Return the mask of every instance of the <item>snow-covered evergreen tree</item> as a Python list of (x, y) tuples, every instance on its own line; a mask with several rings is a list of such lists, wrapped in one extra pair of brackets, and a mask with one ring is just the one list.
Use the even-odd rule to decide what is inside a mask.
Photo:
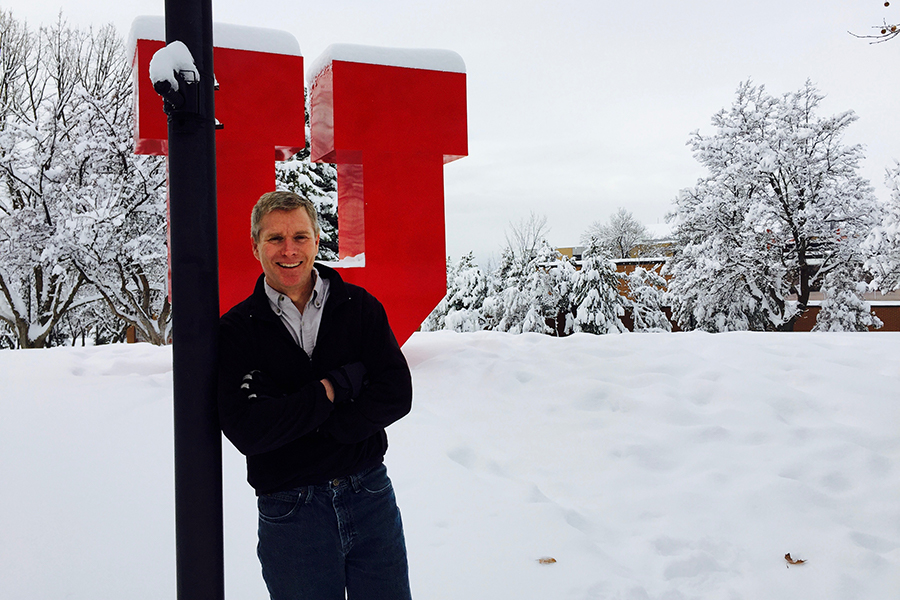
[(578, 272), (574, 263), (566, 256), (560, 254), (554, 250), (554, 261), (550, 264), (549, 273), (551, 280), (551, 297), (548, 303), (551, 320), (552, 335), (567, 335), (573, 333), (575, 320), (574, 287), (578, 277)]
[(850, 260), (862, 264), (861, 242), (880, 219), (881, 210), (868, 182), (857, 173), (862, 154), (861, 147), (843, 145), (842, 134), (856, 118), (851, 110), (831, 117), (817, 117), (816, 110), (823, 96), (809, 81), (798, 91), (777, 98), (749, 82), (740, 85), (733, 106), (714, 115), (715, 134), (707, 137), (695, 132), (689, 142), (697, 159), (709, 170), (709, 175), (678, 196), (673, 217), (680, 248), (668, 267), (674, 316), (683, 328), (701, 328), (711, 331), (789, 329), (808, 304), (810, 293), (836, 264)]
[(671, 332), (671, 324), (664, 311), (667, 282), (656, 270), (647, 270), (642, 267), (637, 267), (624, 277), (628, 288), (628, 296), (626, 300), (626, 306), (630, 310), (633, 321), (633, 332)]
[(447, 295), (423, 323), (423, 330), (448, 329), (458, 331), (499, 330), (513, 333), (536, 332), (554, 335), (564, 335), (572, 331), (571, 291), (575, 275), (575, 266), (547, 243), (543, 236), (546, 219), (533, 216), (513, 226), (497, 267), (485, 274), (476, 263), (473, 253), (465, 255), (455, 267), (448, 258), (447, 272), (448, 288)]
[(448, 291), (438, 304), (426, 318), (423, 322), (420, 328), (423, 331), (436, 331), (445, 329), (446, 321), (446, 316), (449, 309), (448, 297), (450, 293), (450, 282), (454, 280), (455, 267), (449, 255), (446, 261), (446, 277), (448, 284)]
[(307, 143), (305, 148), (285, 161), (276, 161), (276, 189), (294, 192), (312, 201), (316, 207), (321, 233), (318, 260), (337, 261), (339, 256), (337, 203), (337, 172), (334, 164), (326, 163), (314, 163), (309, 160), (308, 124), (307, 127)]
[(509, 325), (518, 319), (515, 315), (507, 316), (508, 306), (515, 308), (514, 300), (519, 296), (519, 286), (518, 282), (524, 274), (524, 269), (508, 244), (501, 252), (499, 262), (496, 268), (491, 274), (488, 281), (488, 294), (483, 304), (483, 317), (484, 315), (487, 330), (508, 331)]
[[(528, 326), (524, 331), (537, 331), (543, 333), (549, 333), (549, 329), (543, 321), (537, 319), (533, 305), (533, 296), (530, 290), (526, 292), (526, 288), (533, 289), (536, 281), (527, 282), (529, 271), (529, 265), (536, 265), (534, 259), (522, 265), (517, 260), (510, 265), (508, 252), (501, 257), (501, 266), (497, 279), (499, 283), (496, 307), (501, 315), (496, 330), (514, 333), (522, 333), (524, 324), (528, 318)], [(488, 306), (493, 308), (495, 305), (489, 303)]]
[(546, 217), (531, 213), (529, 217), (516, 223), (511, 223), (506, 235), (507, 243), (501, 253), (500, 263), (489, 288), (491, 293), (484, 303), (485, 322), (493, 329), (514, 333), (531, 332), (551, 333), (551, 329), (542, 317), (544, 313), (544, 294), (547, 290), (545, 264), (552, 261), (553, 257), (544, 237), (546, 233)]
[(451, 272), (448, 266), (448, 292), (446, 298), (447, 311), (445, 318), (445, 329), (461, 332), (479, 331), (484, 329), (485, 322), (482, 313), (482, 307), (488, 292), (488, 284), (487, 279), (475, 261), (474, 254), (470, 252), (462, 257), (455, 269)]
[(868, 289), (866, 284), (859, 281), (861, 277), (855, 274), (844, 272), (844, 269), (836, 268), (825, 275), (822, 290), (824, 295), (813, 331), (866, 331), (870, 328), (880, 328), (883, 324), (874, 314), (869, 303), (864, 300), (863, 293)]
[(486, 275), (486, 295), (481, 308), (481, 315), (484, 330), (500, 330), (500, 325), (504, 317), (504, 303), (502, 297), (502, 292), (505, 286), (506, 278), (503, 274), (510, 262), (510, 253), (508, 248), (502, 251), (499, 264), (488, 269)]
[(499, 267), (487, 286), (489, 292), (483, 303), (482, 314), (486, 328), (515, 333), (534, 332), (556, 335), (567, 332), (566, 314), (570, 312), (569, 299), (574, 267), (549, 245), (546, 239), (546, 217), (531, 214), (528, 218), (510, 225), (507, 235), (507, 245), (502, 251)]
[(619, 318), (624, 315), (625, 300), (618, 290), (619, 278), (613, 261), (598, 246), (590, 246), (583, 255), (581, 270), (577, 272), (572, 292), (572, 304), (575, 310), (573, 327), (574, 331), (597, 334), (620, 333), (627, 331)]
[(570, 333), (572, 324), (571, 319), (567, 318), (571, 311), (571, 292), (576, 272), (574, 266), (543, 240), (535, 256), (527, 266), (518, 286), (519, 292), (507, 307), (507, 315), (515, 315), (515, 321), (510, 321), (513, 326), (508, 330), (556, 335)]

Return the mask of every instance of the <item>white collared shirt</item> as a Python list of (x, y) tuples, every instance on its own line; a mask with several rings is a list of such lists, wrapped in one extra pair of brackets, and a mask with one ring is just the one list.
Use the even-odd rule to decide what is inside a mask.
[(329, 294), (329, 281), (318, 274), (317, 270), (313, 267), (312, 276), (315, 282), (310, 298), (302, 313), (294, 304), (288, 296), (274, 289), (265, 281), (265, 290), (271, 308), (279, 317), (297, 344), (305, 351), (308, 356), (312, 355), (315, 347), (323, 310)]

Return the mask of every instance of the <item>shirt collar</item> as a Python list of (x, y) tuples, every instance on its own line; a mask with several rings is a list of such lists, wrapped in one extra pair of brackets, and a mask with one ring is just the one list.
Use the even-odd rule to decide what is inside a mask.
[[(276, 309), (276, 314), (280, 308), (283, 302), (292, 303), (289, 297), (285, 294), (275, 289), (268, 284), (264, 277), (263, 279), (265, 292), (272, 308)], [(323, 278), (319, 276), (317, 269), (313, 267), (311, 274), (314, 281), (313, 291), (307, 304), (314, 303), (317, 308), (319, 307), (318, 299), (322, 295), (323, 285)]]

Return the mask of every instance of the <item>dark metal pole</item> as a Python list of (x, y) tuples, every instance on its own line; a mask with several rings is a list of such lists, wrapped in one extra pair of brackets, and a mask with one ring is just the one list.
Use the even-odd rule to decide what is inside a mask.
[(200, 75), (200, 81), (187, 86), (188, 103), (178, 109), (169, 111), (168, 126), (169, 210), (173, 338), (177, 592), (178, 600), (222, 600), (224, 595), (221, 436), (217, 417), (215, 376), (218, 302), (214, 93), (212, 19), (211, 0), (165, 0), (166, 42), (181, 41), (189, 48)]

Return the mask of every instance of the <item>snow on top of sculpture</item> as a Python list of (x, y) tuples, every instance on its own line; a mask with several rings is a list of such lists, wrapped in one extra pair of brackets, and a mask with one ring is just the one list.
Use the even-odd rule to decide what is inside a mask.
[(461, 56), (455, 51), (435, 49), (410, 49), (349, 44), (331, 44), (312, 64), (308, 72), (308, 83), (311, 85), (319, 74), (326, 69), (335, 61), (359, 63), (458, 73), (466, 73), (465, 64)]
[[(213, 23), (213, 30), (214, 47), (225, 48), (295, 56), (302, 56), (298, 41), (292, 34), (281, 30), (220, 23)], [(141, 16), (134, 19), (129, 35), (129, 48), (133, 51), (138, 39), (165, 41), (165, 22), (163, 17), (155, 16)]]

